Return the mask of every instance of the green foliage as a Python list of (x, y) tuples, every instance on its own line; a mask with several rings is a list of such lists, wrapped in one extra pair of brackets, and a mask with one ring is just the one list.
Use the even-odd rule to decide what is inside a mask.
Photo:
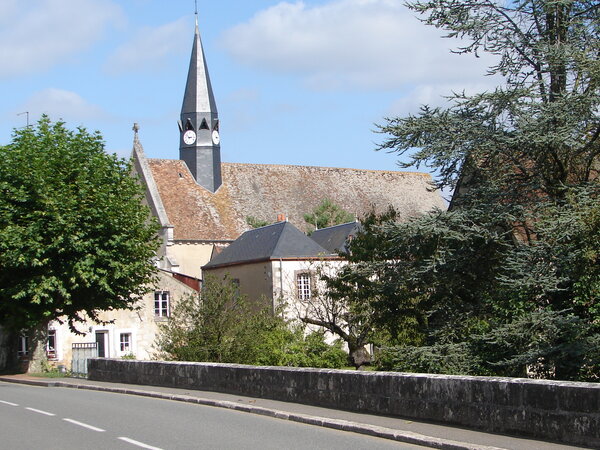
[[(310, 299), (302, 301), (304, 314), (301, 318), (303, 322), (322, 327), (342, 339), (348, 345), (350, 362), (357, 368), (370, 362), (370, 356), (365, 349), (366, 344), (387, 342), (390, 327), (384, 326), (392, 324), (380, 307), (381, 299), (386, 295), (384, 279), (387, 266), (379, 261), (385, 252), (385, 248), (373, 231), (379, 228), (382, 223), (395, 220), (397, 215), (395, 209), (391, 208), (381, 216), (371, 213), (365, 216), (357, 233), (348, 244), (349, 252), (342, 255), (349, 263), (340, 267), (335, 263), (331, 266), (322, 262), (316, 270), (317, 276), (326, 283), (324, 289), (314, 289)], [(406, 330), (404, 324), (413, 321), (415, 317), (405, 314), (401, 319), (394, 315), (393, 328)]]
[(304, 214), (304, 220), (309, 224), (313, 225), (316, 229), (320, 229), (340, 224), (351, 222), (355, 220), (354, 216), (333, 202), (329, 199), (325, 199), (310, 213)]
[(66, 317), (71, 327), (85, 315), (97, 321), (97, 311), (132, 307), (154, 277), (155, 271), (152, 261), (158, 246), (156, 236), (157, 226), (150, 218), (149, 210), (141, 204), (143, 189), (131, 176), (131, 165), (126, 161), (105, 153), (102, 138), (99, 133), (89, 134), (83, 127), (71, 132), (60, 122), (52, 123), (45, 115), (36, 126), (15, 130), (11, 144), (0, 148), (0, 323), (15, 330), (28, 329), (50, 320)]
[(501, 76), (504, 82), (496, 89), (473, 95), (458, 92), (449, 96), (447, 109), (424, 106), (419, 114), (403, 118), (390, 118), (380, 130), (390, 136), (380, 147), (386, 150), (411, 156), (405, 167), (423, 164), (438, 170), (438, 186), (455, 186), (460, 179), (476, 184), (478, 180), (496, 180), (522, 201), (535, 199), (542, 195), (559, 196), (563, 185), (588, 181), (594, 176), (596, 159), (600, 151), (598, 114), (600, 102), (600, 64), (598, 58), (600, 31), (600, 11), (595, 0), (519, 0), (512, 3), (441, 1), (411, 1), (408, 6), (422, 16), (424, 22), (447, 31), (447, 36), (462, 38), (458, 53), (487, 52), (495, 57), (495, 64), (489, 68), (489, 74)]
[(261, 308), (250, 304), (239, 293), (236, 285), (227, 277), (223, 280), (208, 276), (204, 283), (201, 296), (190, 296), (179, 301), (172, 312), (169, 322), (162, 326), (156, 345), (166, 359), (185, 361), (205, 361), (259, 365), (339, 368), (346, 364), (347, 356), (339, 344), (331, 345), (325, 344), (323, 333), (313, 333), (305, 335), (303, 327), (295, 326), (284, 319), (278, 310), (274, 315), (270, 307)]
[(462, 337), (459, 342), (451, 343), (436, 342), (427, 346), (404, 346), (383, 348), (378, 355), (377, 364), (379, 369), (409, 372), (421, 372), (463, 375), (488, 375), (586, 381), (598, 381), (600, 374), (600, 335), (591, 331), (592, 326), (571, 312), (542, 309), (520, 314), (511, 321), (498, 324), (482, 334), (473, 333)]
[(600, 374), (599, 350), (596, 346), (600, 336), (592, 332), (590, 325), (579, 317), (567, 311), (553, 311), (546, 308), (524, 313), (508, 323), (498, 326), (485, 335), (472, 337), (472, 346), (478, 352), (486, 357), (486, 365), (496, 374), (507, 376), (524, 376), (528, 374), (537, 378), (554, 378), (564, 380), (580, 380), (597, 381)]
[(429, 373), (446, 374), (481, 375), (478, 358), (471, 350), (467, 343), (457, 343), (455, 344), (438, 344), (431, 346), (407, 346), (384, 348), (379, 352), (377, 359), (377, 365), (380, 370), (396, 371), (414, 373)]
[(262, 220), (257, 218), (253, 216), (247, 216), (246, 218), (246, 222), (250, 227), (254, 229), (266, 226), (270, 224), (268, 221)]
[(378, 273), (381, 294), (377, 306), (390, 323), (405, 321), (407, 305), (414, 304), (415, 331), (423, 342), (405, 342), (382, 359), (386, 366), (407, 370), (551, 377), (562, 379), (595, 379), (600, 375), (594, 343), (600, 341), (598, 256), (600, 245), (597, 169), (600, 150), (600, 26), (600, 9), (593, 0), (519, 0), (512, 3), (441, 1), (413, 1), (407, 6), (421, 15), (425, 23), (445, 30), (448, 37), (462, 38), (458, 53), (490, 52), (496, 59), (488, 73), (505, 78), (498, 88), (479, 94), (454, 93), (447, 98), (447, 108), (423, 106), (419, 114), (389, 119), (380, 129), (387, 136), (380, 148), (410, 157), (403, 167), (423, 164), (438, 171), (437, 186), (457, 188), (449, 212), (433, 212), (402, 224), (389, 223), (373, 231), (372, 242), (379, 242), (376, 260), (362, 262), (366, 272)]

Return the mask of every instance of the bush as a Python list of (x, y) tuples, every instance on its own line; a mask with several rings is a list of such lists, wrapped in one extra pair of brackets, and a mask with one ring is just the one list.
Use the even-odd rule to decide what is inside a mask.
[(347, 363), (347, 355), (338, 341), (331, 346), (325, 342), (323, 333), (315, 332), (306, 335), (304, 325), (292, 323), (284, 319), (280, 311), (272, 312), (270, 307), (261, 308), (256, 305), (250, 305), (244, 297), (240, 295), (235, 284), (227, 277), (223, 280), (207, 277), (201, 296), (190, 296), (181, 300), (175, 307), (168, 323), (162, 326), (156, 343), (161, 357), (168, 360), (191, 361), (201, 361), (258, 365), (341, 368)]
[(464, 375), (473, 375), (482, 374), (478, 360), (467, 343), (458, 343), (456, 344), (443, 344), (428, 346), (408, 346), (384, 348), (377, 354), (376, 363), (378, 369), (404, 372)]

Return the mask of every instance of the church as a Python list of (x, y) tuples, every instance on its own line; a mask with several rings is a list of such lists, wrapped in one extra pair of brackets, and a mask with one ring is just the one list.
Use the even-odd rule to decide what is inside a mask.
[(431, 190), (431, 176), (423, 173), (305, 166), (227, 163), (220, 160), (221, 131), (226, 132), (226, 127), (221, 126), (196, 17), (196, 25), (187, 79), (179, 122), (179, 159), (147, 159), (136, 131), (133, 152), (135, 169), (146, 189), (146, 201), (161, 227), (160, 235), (162, 242), (158, 262), (160, 268), (202, 279), (201, 267), (207, 264), (213, 255), (250, 229), (247, 221), (251, 217), (271, 224), (282, 216), (302, 231), (309, 231), (303, 215), (312, 212), (323, 200), (328, 199), (359, 219), (372, 210), (383, 212), (391, 205), (398, 211), (401, 220), (438, 208), (446, 209), (439, 192)]
[[(220, 161), (221, 132), (226, 133), (226, 127), (221, 126), (196, 17), (196, 24), (187, 79), (179, 122), (179, 159), (155, 159), (146, 157), (137, 128), (134, 124), (133, 170), (145, 189), (145, 202), (160, 225), (159, 235), (161, 243), (156, 260), (158, 271), (157, 283), (141, 301), (136, 311), (105, 311), (99, 316), (105, 323), (87, 323), (82, 326), (84, 336), (73, 335), (66, 325), (54, 322), (49, 325), (49, 337), (46, 348), (49, 361), (74, 371), (92, 353), (105, 357), (133, 357), (146, 360), (156, 356), (155, 340), (161, 324), (168, 320), (172, 307), (181, 296), (197, 293), (200, 289), (204, 267), (216, 271), (251, 263), (263, 258), (264, 269), (258, 271), (246, 270), (248, 282), (264, 288), (273, 295), (287, 291), (281, 282), (285, 268), (282, 261), (290, 254), (289, 273), (296, 275), (302, 284), (301, 295), (308, 295), (309, 278), (303, 264), (322, 256), (327, 240), (345, 227), (319, 234), (328, 237), (315, 244), (304, 233), (310, 230), (304, 220), (304, 214), (311, 212), (326, 198), (358, 218), (373, 210), (383, 213), (391, 204), (402, 221), (433, 209), (446, 207), (439, 193), (431, 189), (431, 178), (428, 174), (326, 167), (228, 163)], [(248, 254), (246, 250), (258, 247), (246, 243), (257, 238), (278, 240), (266, 254), (264, 245), (256, 251), (264, 254)], [(248, 222), (250, 217), (269, 223), (276, 222), (280, 225), (253, 232)], [(18, 356), (26, 363), (28, 346), (23, 336)], [(218, 255), (239, 238), (239, 245), (233, 246), (228, 255)], [(280, 286), (278, 292), (273, 282), (277, 269)], [(330, 248), (329, 259), (340, 260)], [(272, 277), (268, 286), (260, 277)], [(245, 250), (242, 260), (236, 248)]]

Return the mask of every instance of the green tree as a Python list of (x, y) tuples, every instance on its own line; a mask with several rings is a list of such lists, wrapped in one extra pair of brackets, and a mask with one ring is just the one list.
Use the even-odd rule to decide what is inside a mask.
[(309, 224), (313, 225), (315, 229), (319, 229), (354, 221), (355, 217), (351, 214), (329, 199), (325, 199), (312, 211), (314, 212), (304, 214), (304, 220)]
[(239, 294), (237, 285), (228, 277), (221, 279), (209, 276), (205, 279), (201, 295), (187, 297), (179, 301), (172, 312), (169, 322), (162, 326), (157, 341), (157, 346), (165, 359), (187, 361), (205, 361), (260, 365), (340, 368), (345, 364), (347, 357), (340, 344), (329, 345), (325, 342), (323, 333), (305, 334), (305, 329), (286, 320), (278, 310), (274, 314), (270, 307), (261, 308), (249, 303), (245, 297)]
[(246, 218), (246, 222), (250, 227), (254, 229), (266, 226), (270, 224), (268, 221), (262, 220), (257, 218), (253, 216), (247, 216)]
[[(423, 22), (446, 30), (449, 37), (462, 38), (458, 53), (490, 52), (497, 60), (488, 73), (503, 77), (503, 83), (494, 90), (474, 95), (452, 93), (445, 108), (422, 107), (420, 114), (388, 119), (380, 130), (388, 135), (380, 148), (410, 157), (405, 166), (425, 164), (438, 171), (437, 186), (456, 188), (450, 211), (433, 213), (401, 224), (388, 224), (377, 232), (376, 238), (386, 241), (388, 267), (395, 275), (384, 280), (389, 292), (380, 306), (392, 316), (396, 307), (411, 300), (418, 301), (425, 320), (420, 322), (424, 348), (418, 351), (405, 345), (402, 360), (423, 367), (423, 357), (431, 357), (431, 368), (446, 361), (456, 370), (466, 353), (479, 361), (497, 361), (467, 369), (484, 373), (507, 373), (501, 361), (519, 362), (517, 373), (523, 374), (535, 359), (552, 363), (552, 371), (545, 367), (541, 375), (567, 379), (598, 376), (597, 366), (582, 356), (577, 341), (598, 341), (598, 283), (597, 262), (599, 233), (597, 168), (600, 149), (600, 9), (594, 0), (519, 0), (512, 2), (438, 0), (410, 2), (409, 7), (423, 16)], [(526, 323), (542, 325), (529, 327), (530, 353), (517, 345)], [(547, 336), (563, 336), (564, 346), (555, 347)], [(591, 323), (572, 333), (565, 332), (571, 324)], [(501, 339), (506, 345), (483, 345)], [(553, 319), (546, 326), (541, 318)]]
[(484, 0), (468, 1), (440, 0), (411, 2), (407, 5), (422, 16), (425, 23), (446, 30), (448, 37), (462, 38), (463, 47), (456, 49), (458, 53), (488, 52), (496, 57), (496, 64), (489, 68), (489, 74), (503, 77), (505, 82), (492, 91), (469, 96), (463, 92), (450, 95), (446, 109), (423, 106), (420, 115), (388, 119), (381, 131), (389, 135), (380, 148), (404, 155), (410, 154), (410, 160), (404, 166), (425, 164), (439, 171), (438, 185), (455, 187), (462, 175), (462, 182), (470, 185), (492, 180), (502, 189), (521, 202), (536, 202), (541, 196), (562, 197), (564, 185), (584, 183), (595, 177), (600, 146), (600, 125), (598, 115), (600, 82), (599, 37), (600, 10), (595, 0), (522, 0), (506, 3)]
[(98, 321), (98, 311), (133, 307), (155, 277), (155, 269), (152, 260), (158, 247), (156, 235), (157, 228), (146, 207), (142, 206), (143, 189), (131, 175), (130, 163), (105, 152), (102, 137), (98, 132), (91, 134), (84, 129), (68, 130), (62, 122), (53, 123), (45, 116), (34, 126), (15, 130), (10, 145), (0, 147), (0, 324), (13, 332), (43, 326), (50, 320), (65, 320), (76, 332), (76, 322), (86, 317)]
[(385, 261), (385, 240), (380, 240), (376, 232), (383, 223), (396, 220), (398, 213), (391, 207), (381, 217), (372, 212), (366, 215), (361, 221), (360, 228), (348, 245), (348, 251), (341, 254), (347, 263), (343, 265), (321, 263), (315, 271), (317, 276), (324, 281), (324, 286), (315, 286), (309, 299), (299, 301), (302, 305), (300, 319), (308, 324), (319, 326), (342, 339), (348, 346), (350, 363), (358, 368), (371, 362), (371, 356), (365, 348), (367, 344), (376, 344), (389, 343), (391, 334), (411, 334), (412, 326), (418, 312), (414, 307), (405, 309), (402, 315), (396, 314), (393, 321), (387, 320), (387, 315), (381, 307), (382, 300), (386, 295), (386, 281), (389, 268)]

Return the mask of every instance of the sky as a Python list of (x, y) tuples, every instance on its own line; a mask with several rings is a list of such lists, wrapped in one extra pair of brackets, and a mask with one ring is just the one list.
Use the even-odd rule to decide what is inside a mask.
[[(453, 91), (475, 92), (490, 88), (492, 80), (484, 76), (490, 61), (470, 55), (457, 55), (449, 52), (460, 43), (443, 37), (440, 31), (422, 24), (403, 4), (403, 0), (222, 0), (216, 1), (198, 0), (199, 27), (219, 113), (222, 161), (228, 162), (309, 165), (398, 171), (398, 155), (374, 150), (386, 137), (375, 130), (386, 118), (418, 113), (420, 104), (444, 105), (444, 96)], [(127, 158), (131, 153), (134, 121), (140, 124), (140, 139), (148, 157), (178, 159), (179, 132), (177, 128), (194, 34), (194, 0), (0, 0), (0, 145), (9, 143), (14, 128), (27, 126), (27, 111), (32, 124), (45, 112), (54, 120), (63, 119), (71, 129), (81, 125), (90, 131), (99, 130), (105, 138), (107, 150)]]

